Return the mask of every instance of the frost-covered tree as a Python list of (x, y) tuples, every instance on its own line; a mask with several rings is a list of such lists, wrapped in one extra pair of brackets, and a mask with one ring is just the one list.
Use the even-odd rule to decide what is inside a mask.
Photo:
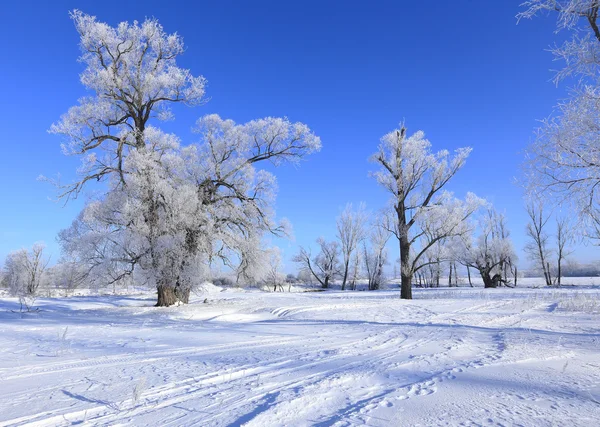
[[(509, 227), (508, 227), (506, 215), (503, 213), (497, 213), (495, 217), (497, 222), (498, 235), (502, 239), (512, 241)], [(517, 269), (516, 263), (517, 259), (509, 258), (508, 262), (504, 262), (500, 265), (500, 269), (503, 275), (504, 283), (508, 283), (508, 277), (510, 273), (515, 281), (515, 285), (516, 287)]]
[(357, 249), (354, 253), (352, 260), (351, 274), (350, 285), (352, 290), (356, 290), (357, 281), (359, 280), (360, 276), (360, 270), (361, 264), (363, 260), (363, 256), (361, 255), (361, 251)]
[(386, 246), (391, 234), (386, 227), (385, 228), (379, 220), (379, 223), (375, 224), (369, 234), (369, 245), (363, 241), (363, 258), (365, 274), (368, 280), (368, 290), (379, 290), (383, 284), (384, 276), (383, 268), (388, 263), (388, 255)]
[(444, 261), (451, 258), (451, 254), (444, 242), (438, 241), (427, 250), (424, 256), (424, 266), (417, 272), (420, 276), (425, 286), (434, 287), (439, 287)]
[(3, 277), (4, 285), (9, 288), (11, 294), (18, 297), (22, 307), (25, 306), (29, 312), (34, 303), (45, 274), (49, 259), (44, 257), (45, 244), (36, 242), (30, 250), (22, 249), (9, 253), (6, 258), (4, 264), (4, 272)]
[(557, 116), (546, 120), (537, 132), (536, 139), (528, 149), (527, 170), (528, 183), (532, 190), (543, 195), (545, 199), (573, 209), (578, 215), (589, 236), (593, 238), (600, 237), (599, 229), (596, 225), (600, 223), (600, 195), (597, 188), (600, 183), (600, 147), (598, 143), (600, 136), (600, 89), (587, 86), (577, 90), (570, 99), (559, 105)]
[(526, 226), (526, 235), (529, 239), (525, 247), (525, 251), (530, 259), (543, 275), (546, 285), (551, 286), (552, 282), (550, 266), (550, 254), (549, 241), (550, 237), (547, 231), (547, 226), (550, 216), (546, 211), (542, 202), (537, 199), (532, 199), (527, 202), (527, 212), (529, 220)]
[(307, 268), (302, 265), (304, 264), (300, 264), (300, 268), (298, 271), (297, 275), (297, 279), (300, 283), (305, 284), (313, 284), (315, 279), (311, 272)]
[[(59, 122), (52, 125), (50, 132), (64, 136), (67, 140), (62, 149), (66, 154), (82, 156), (80, 179), (70, 184), (60, 184), (62, 198), (76, 197), (88, 182), (109, 180), (110, 192), (102, 202), (95, 202), (86, 208), (86, 224), (81, 226), (101, 229), (100, 236), (88, 231), (78, 245), (84, 244), (90, 250), (82, 257), (89, 259), (95, 272), (109, 273), (108, 279), (116, 282), (130, 274), (144, 252), (122, 232), (131, 226), (122, 216), (115, 221), (121, 209), (132, 207), (126, 196), (139, 190), (141, 180), (149, 191), (156, 183), (150, 167), (135, 168), (145, 160), (150, 163), (164, 150), (165, 137), (151, 122), (173, 118), (169, 106), (175, 103), (198, 105), (204, 97), (205, 78), (193, 76), (190, 71), (177, 66), (177, 59), (184, 51), (183, 39), (176, 34), (167, 34), (156, 19), (147, 19), (141, 24), (136, 21), (131, 24), (122, 21), (116, 28), (98, 21), (94, 17), (75, 10), (70, 15), (80, 36), (81, 61), (86, 67), (80, 77), (81, 82), (94, 95), (81, 98), (78, 105), (69, 109)], [(146, 203), (142, 207), (139, 199), (132, 202), (140, 209), (137, 213), (145, 218), (147, 229), (154, 231), (159, 214), (155, 194), (147, 193)], [(101, 249), (101, 253), (95, 253), (95, 247)]]
[(560, 287), (563, 273), (563, 263), (568, 256), (573, 253), (571, 246), (574, 243), (575, 239), (573, 222), (566, 216), (560, 216), (556, 218), (556, 249), (557, 261), (556, 284)]
[(66, 295), (70, 294), (76, 289), (81, 287), (85, 284), (89, 277), (88, 270), (85, 265), (79, 263), (72, 260), (63, 259), (55, 265), (47, 269), (46, 273), (48, 285), (53, 287), (56, 289), (64, 291)]
[(311, 254), (310, 250), (300, 247), (299, 253), (294, 256), (293, 261), (299, 263), (302, 269), (309, 271), (310, 273), (324, 289), (329, 288), (331, 282), (340, 272), (340, 247), (337, 241), (328, 241), (321, 237), (317, 241), (319, 248), (319, 252), (314, 258)]
[(456, 241), (462, 243), (462, 247), (456, 248), (459, 254), (458, 260), (462, 264), (468, 267), (476, 269), (481, 276), (484, 283), (484, 288), (494, 288), (503, 283), (508, 285), (508, 282), (502, 277), (503, 273), (502, 265), (512, 265), (516, 263), (516, 255), (514, 251), (512, 241), (507, 234), (502, 232), (501, 225), (502, 221), (499, 214), (490, 206), (485, 213), (479, 218), (479, 235), (475, 238), (471, 236), (464, 237)]
[(570, 76), (576, 78), (577, 86), (572, 90), (569, 98), (559, 104), (555, 115), (545, 120), (537, 131), (535, 140), (528, 149), (528, 157), (526, 168), (530, 187), (545, 197), (561, 204), (575, 208), (582, 223), (588, 226), (590, 237), (599, 238), (600, 207), (597, 189), (600, 182), (600, 149), (598, 145), (600, 108), (600, 31), (598, 25), (598, 14), (600, 3), (596, 0), (528, 0), (522, 4), (524, 10), (518, 15), (518, 19), (531, 18), (544, 12), (557, 14), (557, 30), (570, 30), (572, 36), (562, 44), (550, 49), (556, 58), (565, 64), (557, 73), (555, 79), (556, 83)]
[(115, 29), (75, 10), (72, 15), (81, 37), (82, 61), (87, 66), (81, 77), (83, 84), (94, 92), (95, 96), (82, 99), (79, 106), (73, 107), (50, 131), (67, 137), (66, 152), (84, 156), (81, 180), (63, 187), (62, 197), (74, 197), (92, 180), (107, 181), (108, 191), (88, 204), (78, 222), (63, 234), (64, 248), (89, 263), (90, 269), (115, 282), (130, 277), (157, 288), (159, 306), (170, 306), (179, 300), (187, 302), (191, 287), (207, 273), (212, 262), (218, 261), (236, 270), (238, 280), (257, 280), (265, 264), (261, 255), (261, 237), (264, 232), (283, 233), (285, 227), (275, 223), (272, 205), (275, 189), (274, 175), (255, 168), (257, 162), (268, 161), (276, 165), (295, 161), (320, 148), (320, 140), (303, 123), (292, 123), (286, 118), (266, 118), (239, 124), (209, 114), (198, 121), (199, 143), (183, 147), (178, 138), (157, 128), (155, 121), (171, 118), (170, 104), (179, 103), (197, 105), (203, 101), (205, 80), (177, 66), (176, 59), (184, 50), (180, 36), (166, 34), (156, 20), (147, 20), (143, 23), (121, 23)]
[(272, 287), (274, 292), (284, 290), (284, 284), (289, 283), (289, 289), (291, 289), (292, 281), (296, 278), (292, 277), (288, 282), (289, 277), (282, 273), (282, 263), (281, 254), (279, 248), (271, 248), (268, 252), (267, 256), (268, 262), (268, 267), (264, 276), (263, 281), (266, 286)]
[(337, 237), (340, 243), (342, 256), (342, 290), (345, 290), (351, 267), (351, 262), (352, 256), (357, 249), (360, 243), (365, 237), (365, 225), (369, 219), (365, 209), (365, 205), (361, 203), (356, 211), (353, 209), (352, 204), (347, 204), (344, 210), (338, 218), (336, 222), (337, 230)]
[[(472, 193), (467, 193), (465, 200), (456, 199), (451, 192), (442, 191), (437, 198), (435, 205), (428, 206), (419, 217), (416, 223), (415, 232), (412, 239), (411, 269), (416, 272), (432, 263), (437, 264), (454, 261), (454, 252), (452, 248), (455, 244), (456, 240), (471, 233), (473, 226), (471, 218), (486, 202)], [(429, 252), (434, 252), (434, 256), (425, 259)]]
[(418, 220), (424, 222), (424, 217), (433, 217), (429, 231), (432, 237), (429, 246), (452, 234), (461, 221), (460, 217), (443, 217), (436, 213), (442, 199), (446, 197), (441, 194), (443, 188), (465, 163), (471, 149), (463, 148), (456, 150), (455, 156), (450, 156), (449, 152), (445, 150), (435, 153), (431, 149), (431, 145), (421, 130), (409, 137), (406, 136), (406, 127), (402, 127), (387, 134), (381, 140), (378, 152), (372, 156), (372, 160), (380, 165), (380, 170), (374, 173), (375, 180), (391, 194), (392, 213), (394, 225), (391, 229), (399, 242), (401, 265), (401, 298), (412, 299), (412, 277), (415, 271), (415, 265), (427, 248), (411, 257), (415, 242), (421, 232), (411, 232)]

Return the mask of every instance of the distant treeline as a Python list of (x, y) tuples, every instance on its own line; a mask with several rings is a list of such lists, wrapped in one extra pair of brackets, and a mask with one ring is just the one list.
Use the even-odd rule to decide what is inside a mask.
[[(581, 264), (574, 262), (570, 262), (562, 268), (562, 277), (591, 277), (600, 276), (600, 261), (587, 264)], [(533, 269), (523, 271), (523, 277), (537, 277), (541, 276), (541, 271)]]

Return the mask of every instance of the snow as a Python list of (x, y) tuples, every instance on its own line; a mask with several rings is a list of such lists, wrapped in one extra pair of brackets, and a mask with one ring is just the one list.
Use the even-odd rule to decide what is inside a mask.
[(600, 287), (587, 285), (560, 289), (414, 289), (414, 301), (400, 301), (398, 291), (270, 293), (253, 290), (224, 292), (208, 283), (189, 305), (154, 309), (154, 294), (52, 298), (37, 300), (38, 312), (19, 314), (17, 300), (0, 296), (0, 426), (24, 425), (47, 426), (79, 424), (84, 425), (320, 426), (461, 425), (587, 426), (600, 425)]

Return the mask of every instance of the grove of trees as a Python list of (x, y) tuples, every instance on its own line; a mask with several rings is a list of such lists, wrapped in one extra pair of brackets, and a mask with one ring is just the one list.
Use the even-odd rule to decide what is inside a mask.
[[(195, 107), (206, 103), (206, 79), (177, 64), (185, 49), (181, 35), (167, 33), (156, 19), (110, 26), (76, 9), (70, 14), (80, 38), (81, 83), (88, 92), (49, 129), (63, 139), (63, 153), (81, 158), (78, 179), (69, 183), (53, 180), (64, 203), (86, 194), (86, 205), (69, 227), (58, 234), (63, 256), (51, 267), (41, 244), (9, 253), (4, 263), (1, 282), (29, 308), (44, 280), (69, 291), (80, 286), (121, 286), (132, 282), (157, 289), (157, 307), (188, 302), (192, 288), (211, 277), (213, 266), (226, 269), (233, 284), (265, 283), (274, 290), (282, 290), (296, 279), (284, 276), (279, 249), (268, 246), (266, 235), (288, 236), (289, 224), (275, 220), (276, 177), (260, 165), (295, 164), (321, 149), (321, 141), (306, 124), (279, 117), (264, 117), (240, 124), (213, 113), (201, 116), (192, 127), (197, 139), (188, 142), (160, 128), (162, 122), (173, 119), (175, 104)], [(301, 246), (293, 259), (300, 271), (299, 278), (329, 289), (337, 281), (343, 290), (355, 290), (360, 279), (373, 291), (386, 284), (388, 270), (399, 268), (401, 299), (411, 299), (414, 284), (438, 286), (445, 271), (450, 286), (459, 284), (458, 274), (477, 272), (486, 287), (517, 286), (518, 261), (505, 214), (472, 192), (459, 199), (450, 190), (453, 178), (465, 167), (472, 148), (464, 147), (453, 151), (435, 149), (422, 130), (409, 135), (404, 124), (384, 135), (371, 159), (376, 169), (370, 174), (388, 196), (388, 203), (371, 213), (364, 204), (348, 204), (335, 220), (335, 239), (316, 238), (317, 250)], [(598, 24), (599, 0), (527, 0), (517, 16), (519, 21), (545, 13), (557, 16), (557, 29), (568, 31), (571, 37), (550, 50), (565, 65), (556, 73), (555, 82), (572, 81), (569, 98), (560, 103), (554, 115), (543, 121), (527, 151), (525, 165), (526, 257), (548, 286), (561, 285), (561, 277), (576, 269), (568, 258), (577, 242), (600, 240), (600, 31)], [(387, 249), (391, 241), (398, 246), (400, 260), (391, 260)]]

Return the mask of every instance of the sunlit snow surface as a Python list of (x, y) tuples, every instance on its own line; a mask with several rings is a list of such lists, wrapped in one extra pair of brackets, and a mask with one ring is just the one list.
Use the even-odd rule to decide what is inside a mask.
[(0, 297), (0, 426), (35, 425), (263, 426), (402, 426), (457, 425), (600, 426), (600, 287), (583, 285), (566, 289), (443, 289), (414, 291), (414, 301), (400, 301), (397, 291), (277, 293), (227, 290), (196, 295), (190, 306), (155, 308), (153, 293), (127, 296), (90, 296), (38, 300), (39, 312), (21, 315), (15, 299)]

